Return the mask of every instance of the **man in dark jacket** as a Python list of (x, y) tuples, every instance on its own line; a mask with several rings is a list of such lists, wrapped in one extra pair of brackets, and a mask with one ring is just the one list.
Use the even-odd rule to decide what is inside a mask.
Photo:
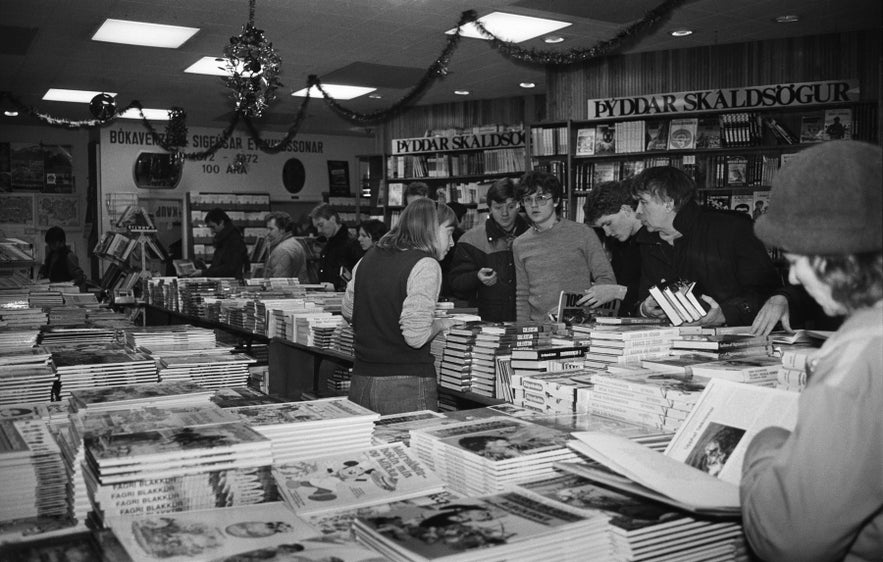
[(250, 267), (248, 250), (239, 230), (224, 211), (220, 209), (212, 209), (206, 213), (205, 220), (206, 226), (211, 229), (214, 234), (214, 251), (210, 266), (205, 269), (196, 271), (192, 276), (207, 277), (233, 277), (241, 280)]
[(350, 237), (348, 229), (342, 224), (338, 213), (331, 205), (324, 203), (314, 208), (310, 213), (311, 220), (320, 237), (325, 239), (325, 245), (320, 254), (318, 277), (319, 282), (333, 284), (335, 290), (344, 291), (351, 276), (352, 269), (364, 253), (356, 240)]
[(448, 278), (448, 283), (454, 295), (468, 300), (477, 306), (479, 314), (484, 321), (515, 321), (515, 270), (511, 242), (528, 228), (528, 222), (517, 213), (519, 206), (515, 199), (515, 188), (512, 179), (506, 178), (494, 183), (486, 194), (491, 216), (482, 224), (477, 225), (462, 236), (456, 245)]
[(62, 228), (55, 226), (48, 229), (45, 235), (45, 241), (48, 249), (44, 263), (40, 270), (40, 278), (48, 278), (50, 282), (62, 282), (71, 281), (83, 290), (86, 285), (86, 275), (79, 265), (77, 257), (66, 244), (66, 233)]
[(637, 176), (630, 186), (638, 201), (637, 214), (646, 228), (635, 236), (641, 248), (641, 281), (639, 287), (640, 315), (654, 317), (664, 317), (664, 313), (652, 297), (648, 296), (649, 287), (662, 281), (696, 281), (696, 290), (710, 307), (709, 313), (697, 323), (708, 326), (723, 325), (750, 326), (763, 303), (782, 283), (764, 246), (753, 233), (753, 222), (748, 215), (700, 207), (694, 200), (695, 184), (690, 177), (677, 168), (665, 166), (649, 168)]

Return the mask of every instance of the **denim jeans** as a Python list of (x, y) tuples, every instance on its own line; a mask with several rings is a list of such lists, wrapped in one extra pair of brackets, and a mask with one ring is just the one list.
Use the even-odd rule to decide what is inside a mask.
[(383, 415), (420, 410), (429, 410), (436, 411), (438, 403), (437, 383), (436, 378), (412, 376), (368, 376), (353, 374), (351, 378), (351, 384), (348, 397), (352, 401)]

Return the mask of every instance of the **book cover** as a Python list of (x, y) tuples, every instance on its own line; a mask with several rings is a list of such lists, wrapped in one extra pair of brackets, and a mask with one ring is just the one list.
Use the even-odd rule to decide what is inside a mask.
[(696, 148), (696, 141), (698, 122), (698, 118), (680, 118), (672, 120), (670, 124), (668, 149), (673, 150), (677, 150), (692, 149)]
[(168, 562), (191, 562), (196, 559), (201, 560), (215, 559), (262, 549), (278, 548), (284, 544), (296, 544), (317, 534), (306, 522), (297, 517), (281, 501), (256, 505), (131, 517), (108, 517), (104, 524), (111, 528), (126, 551), (135, 560), (164, 560)]
[(687, 335), (683, 335), (676, 339), (671, 340), (671, 345), (673, 349), (723, 350), (738, 349), (757, 346), (762, 347), (766, 346), (769, 342), (769, 336), (757, 335), (725, 334), (723, 335), (699, 335), (693, 336)]
[(596, 128), (582, 128), (577, 131), (576, 156), (586, 156), (595, 154), (596, 138)]
[(824, 125), (824, 120), (822, 115), (818, 113), (812, 113), (801, 116), (800, 142), (805, 143), (820, 142), (825, 140)]
[[(518, 553), (524, 555), (535, 540), (546, 539), (544, 554), (550, 559), (556, 559), (553, 542), (559, 542), (559, 548), (573, 548), (574, 542), (593, 539), (591, 531), (596, 528), (600, 530), (606, 522), (606, 517), (598, 513), (582, 514), (565, 506), (559, 506), (538, 497), (530, 497), (516, 490), (478, 498), (464, 498), (455, 504), (420, 510), (407, 505), (393, 509), (379, 517), (359, 517), (355, 522), (356, 537), (367, 536), (372, 544), (382, 543), (381, 552), (399, 552), (408, 559), (431, 559), (459, 555), (458, 560), (465, 555), (481, 553), (481, 559), (506, 559), (510, 556), (494, 555), (498, 550), (508, 547), (507, 553), (516, 554), (512, 546), (520, 545)], [(560, 537), (569, 529), (573, 529), (570, 543), (560, 545)]]
[(425, 466), (402, 442), (369, 448), (361, 452), (323, 456), (301, 460), (276, 466), (273, 470), (282, 493), (295, 512), (312, 514), (346, 508), (352, 508), (393, 501), (440, 492), (444, 487), (443, 481)]
[(711, 116), (709, 117), (699, 117), (697, 125), (697, 133), (696, 148), (721, 148), (721, 142), (720, 122), (718, 116)]
[(852, 110), (847, 107), (842, 109), (831, 109), (825, 110), (824, 119), (824, 140), (847, 140), (852, 138), (852, 129), (853, 125), (852, 118)]
[(618, 179), (618, 163), (612, 162), (599, 162), (594, 164), (592, 178), (593, 186), (604, 182), (615, 181)]
[(755, 221), (768, 211), (770, 198), (770, 191), (766, 190), (759, 190), (754, 192), (753, 197), (752, 217)]
[(615, 124), (605, 124), (603, 125), (597, 125), (595, 133), (595, 154), (610, 154), (615, 153), (616, 149), (615, 136)]
[(727, 158), (727, 169), (726, 186), (745, 186), (748, 182), (748, 159), (741, 156), (732, 156)]
[(404, 205), (404, 183), (389, 183), (387, 187), (388, 199), (388, 205), (392, 207), (400, 207)]
[(645, 133), (645, 145), (647, 151), (656, 150), (666, 150), (668, 143), (668, 128), (669, 124), (667, 120), (660, 119), (656, 120), (648, 120), (646, 124)]
[(726, 194), (705, 194), (705, 205), (710, 208), (722, 210), (729, 210), (731, 207), (730, 195)]
[(731, 202), (730, 209), (736, 211), (744, 213), (749, 216), (751, 216), (753, 206), (754, 206), (754, 194), (740, 194), (736, 193), (731, 195)]
[(772, 381), (776, 380), (777, 373), (782, 364), (779, 358), (763, 356), (753, 356), (755, 357), (734, 358), (693, 365), (692, 370), (694, 377), (704, 377), (712, 379), (723, 379), (754, 384)]

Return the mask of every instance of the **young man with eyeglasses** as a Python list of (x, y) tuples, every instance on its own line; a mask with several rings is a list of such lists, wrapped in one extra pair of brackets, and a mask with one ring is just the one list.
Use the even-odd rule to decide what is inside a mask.
[(486, 322), (515, 321), (515, 268), (512, 250), (512, 242), (529, 228), (529, 224), (519, 213), (519, 204), (515, 198), (515, 185), (512, 179), (505, 178), (493, 183), (487, 194), (490, 215), (484, 223), (477, 225), (462, 236), (456, 244), (450, 270), (448, 274), (448, 283), (454, 295), (467, 300), (478, 307), (478, 313)]
[(598, 293), (591, 298), (590, 306), (599, 306), (618, 298), (614, 273), (597, 235), (590, 227), (559, 216), (562, 187), (557, 177), (546, 172), (530, 171), (522, 177), (519, 184), (518, 195), (532, 227), (514, 241), (513, 248), (516, 276), (516, 317), (518, 321), (548, 321), (549, 313), (556, 310), (561, 291), (586, 292), (596, 286)]

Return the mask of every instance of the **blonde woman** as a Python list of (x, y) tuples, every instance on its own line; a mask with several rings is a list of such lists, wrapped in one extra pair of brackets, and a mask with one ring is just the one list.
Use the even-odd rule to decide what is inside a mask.
[(453, 326), (457, 322), (449, 318), (434, 318), (434, 312), (442, 282), (440, 262), (451, 248), (456, 216), (450, 208), (426, 198), (413, 200), (403, 211), (397, 225), (379, 240), (354, 268), (352, 280), (348, 283), (342, 306), (343, 315), (353, 324), (355, 358), (349, 399), (382, 414), (437, 408), (437, 383), (433, 357), (430, 352), (430, 342), (437, 333)]

